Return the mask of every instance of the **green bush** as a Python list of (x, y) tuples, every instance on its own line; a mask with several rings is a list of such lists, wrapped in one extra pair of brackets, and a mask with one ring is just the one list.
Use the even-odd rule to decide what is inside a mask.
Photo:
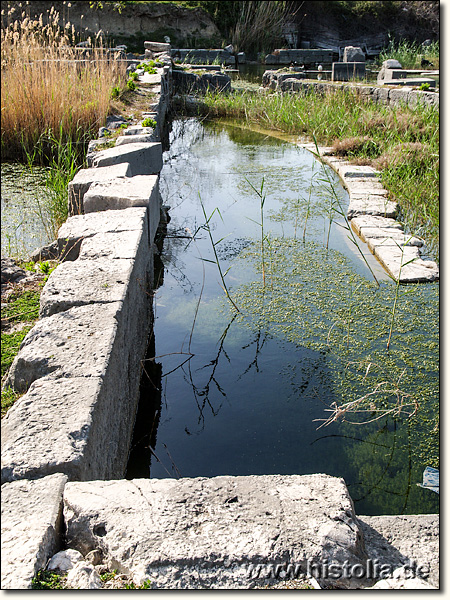
[(151, 118), (145, 118), (142, 122), (142, 126), (144, 127), (148, 127), (155, 128), (157, 124), (155, 120)]

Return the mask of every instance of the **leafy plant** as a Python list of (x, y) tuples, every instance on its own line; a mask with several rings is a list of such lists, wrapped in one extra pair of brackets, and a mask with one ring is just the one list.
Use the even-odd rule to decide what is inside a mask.
[(155, 128), (157, 124), (156, 120), (155, 120), (151, 118), (145, 118), (142, 122), (142, 126), (144, 127), (148, 127)]
[(32, 589), (49, 590), (57, 590), (66, 589), (65, 583), (67, 576), (55, 573), (55, 572), (44, 570), (39, 570), (36, 576), (32, 580)]
[(130, 73), (129, 78), (130, 79), (134, 81), (137, 81), (139, 79), (139, 75), (134, 71)]
[(110, 97), (113, 99), (116, 99), (120, 97), (121, 91), (121, 90), (120, 86), (116, 85), (111, 89)]
[(430, 89), (430, 84), (425, 82), (419, 86), (419, 90), (424, 91), (429, 91)]
[(146, 579), (140, 586), (137, 586), (132, 582), (125, 585), (125, 589), (151, 589), (151, 583), (150, 579)]
[(134, 80), (130, 79), (127, 82), (127, 89), (131, 91), (135, 91), (137, 89), (137, 85)]

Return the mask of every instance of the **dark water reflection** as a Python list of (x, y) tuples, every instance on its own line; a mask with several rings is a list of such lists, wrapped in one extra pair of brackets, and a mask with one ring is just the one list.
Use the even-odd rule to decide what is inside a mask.
[[(172, 207), (163, 248), (163, 285), (156, 291), (154, 309), (154, 331), (145, 365), (140, 406), (127, 477), (188, 477), (221, 475), (325, 473), (345, 478), (359, 514), (385, 514), (438, 512), (438, 496), (416, 486), (425, 465), (412, 453), (417, 434), (405, 420), (382, 419), (366, 425), (337, 423), (317, 429), (329, 406), (340, 400), (336, 379), (343, 367), (325, 346), (312, 345), (290, 335), (288, 327), (252, 314), (251, 305), (259, 313), (258, 297), (245, 292), (247, 283), (262, 279), (258, 263), (245, 257), (261, 237), (261, 204), (248, 183), (259, 189), (264, 176), (266, 244), (275, 246), (267, 251), (267, 287), (270, 283), (269, 263), (282, 244), (294, 244), (303, 231), (296, 217), (296, 206), (301, 212), (309, 195), (312, 174), (320, 168), (309, 153), (274, 138), (220, 125), (201, 126), (196, 120), (174, 123), (170, 150), (166, 156), (161, 185), (164, 202)], [(327, 200), (318, 182), (313, 191), (314, 209), (306, 232), (307, 242), (323, 245), (328, 231)], [(329, 250), (346, 257), (356, 277), (365, 282), (372, 280), (369, 271), (348, 242), (346, 231), (333, 223)], [(215, 211), (209, 222), (223, 271), (230, 269), (225, 279), (231, 293), (245, 308), (237, 315), (224, 295), (207, 233), (200, 198), (208, 217)], [(299, 310), (298, 320), (310, 318)], [(346, 193), (340, 189), (342, 202), (347, 202)]]

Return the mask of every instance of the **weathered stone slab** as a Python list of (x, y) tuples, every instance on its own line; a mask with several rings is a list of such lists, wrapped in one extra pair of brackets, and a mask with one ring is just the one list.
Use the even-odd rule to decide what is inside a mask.
[(354, 195), (367, 193), (371, 194), (384, 195), (388, 195), (388, 193), (385, 189), (380, 181), (375, 177), (362, 177), (350, 176), (344, 178), (344, 183), (350, 194)]
[(121, 303), (116, 303), (82, 306), (39, 320), (25, 338), (11, 367), (6, 383), (18, 392), (25, 393), (33, 382), (45, 376), (56, 378), (65, 377), (104, 377), (117, 331), (117, 314), (121, 309)]
[[(66, 260), (76, 260), (80, 252), (81, 242), (85, 239), (94, 236), (98, 233), (107, 233), (134, 232), (145, 231), (145, 224), (147, 220), (147, 209), (138, 207), (134, 208), (130, 208), (125, 211), (109, 211), (107, 215), (103, 212), (86, 215), (77, 215), (69, 218), (61, 227), (58, 232), (58, 242), (59, 254)], [(127, 255), (123, 258), (129, 258)]]
[(96, 169), (80, 169), (73, 179), (68, 185), (68, 192), (69, 214), (70, 216), (82, 214), (82, 203), (84, 195), (88, 190), (93, 181), (97, 182), (106, 181), (131, 176), (131, 171), (129, 163), (122, 163), (111, 166), (105, 167), (100, 167)]
[(368, 516), (358, 516), (358, 520), (363, 531), (366, 550), (369, 556), (374, 559), (378, 559), (380, 564), (388, 564), (396, 566), (409, 565), (414, 566), (415, 570), (411, 570), (412, 574), (417, 574), (434, 586), (439, 587), (439, 515), (429, 514), (427, 515)]
[(360, 236), (362, 228), (382, 228), (386, 230), (395, 229), (402, 230), (402, 225), (397, 221), (395, 219), (378, 216), (367, 215), (353, 218), (351, 222), (352, 227)]
[(361, 47), (353, 46), (347, 46), (344, 48), (343, 59), (343, 63), (352, 62), (365, 62), (366, 58), (364, 53)]
[(145, 41), (144, 44), (145, 49), (150, 50), (153, 52), (170, 52), (171, 48), (171, 44), (170, 43), (166, 43), (150, 41)]
[(123, 136), (119, 136), (116, 140), (116, 146), (121, 146), (125, 144), (138, 143), (151, 143), (157, 141), (157, 136), (155, 132), (149, 134), (129, 135)]
[(154, 143), (144, 144), (140, 143), (128, 144), (124, 147), (114, 147), (99, 152), (94, 156), (91, 167), (102, 167), (114, 165), (121, 163), (130, 163), (131, 176), (158, 174), (162, 168), (162, 148), (161, 143), (155, 142)]
[(39, 569), (44, 569), (48, 559), (55, 553), (59, 546), (62, 526), (62, 510), (63, 492), (67, 477), (60, 474), (56, 474), (33, 481), (23, 480), (2, 484), (2, 589), (7, 590), (31, 589), (31, 581)]
[(437, 265), (434, 261), (421, 259), (419, 249), (415, 246), (407, 246), (400, 248), (396, 246), (387, 246), (381, 245), (374, 248), (376, 257), (395, 280), (400, 280), (401, 283), (407, 283), (433, 281), (439, 279), (439, 270)]
[(144, 72), (139, 78), (139, 79), (142, 83), (146, 83), (152, 85), (160, 85), (162, 76), (161, 73), (156, 73), (152, 74), (147, 72)]
[(411, 246), (419, 247), (423, 246), (423, 242), (419, 238), (403, 233), (399, 235), (391, 232), (383, 236), (383, 232), (374, 230), (374, 232), (365, 232), (364, 234), (366, 242), (370, 251), (375, 254), (378, 247), (383, 246), (398, 246), (402, 247)]
[(119, 259), (112, 261), (108, 259), (93, 261), (84, 261), (78, 260), (71, 262), (65, 262), (59, 265), (51, 274), (42, 292), (40, 300), (40, 318), (47, 317), (75, 306), (104, 303), (123, 302), (125, 297), (133, 270), (134, 263), (133, 259)]
[(364, 555), (360, 533), (356, 523), (351, 500), (343, 480), (319, 474), (300, 476), (261, 476), (152, 480), (77, 482), (67, 484), (65, 494), (65, 517), (68, 545), (85, 553), (96, 547), (102, 548), (110, 566), (131, 574), (137, 583), (149, 578), (154, 588), (249, 588), (261, 583), (261, 579), (249, 577), (249, 569), (260, 566), (265, 570), (269, 564), (294, 564), (306, 570), (308, 560), (326, 560), (330, 563), (360, 562)]
[(62, 532), (62, 514), (63, 492), (67, 477), (61, 474), (56, 474), (37, 480), (22, 480), (3, 484), (1, 490), (2, 497), (1, 526), (1, 589), (30, 589), (32, 580), (39, 569), (45, 568), (47, 561), (58, 549)]
[(124, 130), (123, 129), (122, 135), (127, 136), (145, 135), (149, 135), (153, 133), (153, 128), (149, 127), (137, 126), (133, 126), (135, 127), (130, 127)]
[(108, 182), (93, 183), (84, 197), (83, 204), (85, 214), (101, 211), (110, 210), (120, 210), (135, 207), (147, 207), (153, 202), (158, 204), (158, 213), (159, 211), (159, 177), (156, 175), (141, 175), (128, 178), (115, 180)]
[(363, 196), (353, 197), (350, 194), (350, 201), (347, 213), (348, 219), (364, 215), (371, 215), (389, 218), (395, 218), (398, 213), (399, 208), (397, 202), (389, 201), (386, 196), (368, 194)]

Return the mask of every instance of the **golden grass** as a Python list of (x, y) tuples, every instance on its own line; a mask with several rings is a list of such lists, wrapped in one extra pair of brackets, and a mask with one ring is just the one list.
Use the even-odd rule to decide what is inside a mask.
[(107, 59), (105, 50), (100, 45), (92, 49), (88, 61), (80, 61), (80, 50), (73, 47), (76, 41), (74, 29), (68, 22), (62, 30), (58, 25), (58, 15), (52, 8), (46, 25), (42, 16), (37, 20), (32, 20), (23, 14), (21, 21), (17, 20), (1, 31), (1, 125), (2, 159), (26, 159), (26, 153), (32, 153), (43, 134), (48, 136), (49, 132), (62, 141), (80, 142), (81, 137), (102, 125), (108, 113), (112, 87), (127, 76), (125, 63)]

